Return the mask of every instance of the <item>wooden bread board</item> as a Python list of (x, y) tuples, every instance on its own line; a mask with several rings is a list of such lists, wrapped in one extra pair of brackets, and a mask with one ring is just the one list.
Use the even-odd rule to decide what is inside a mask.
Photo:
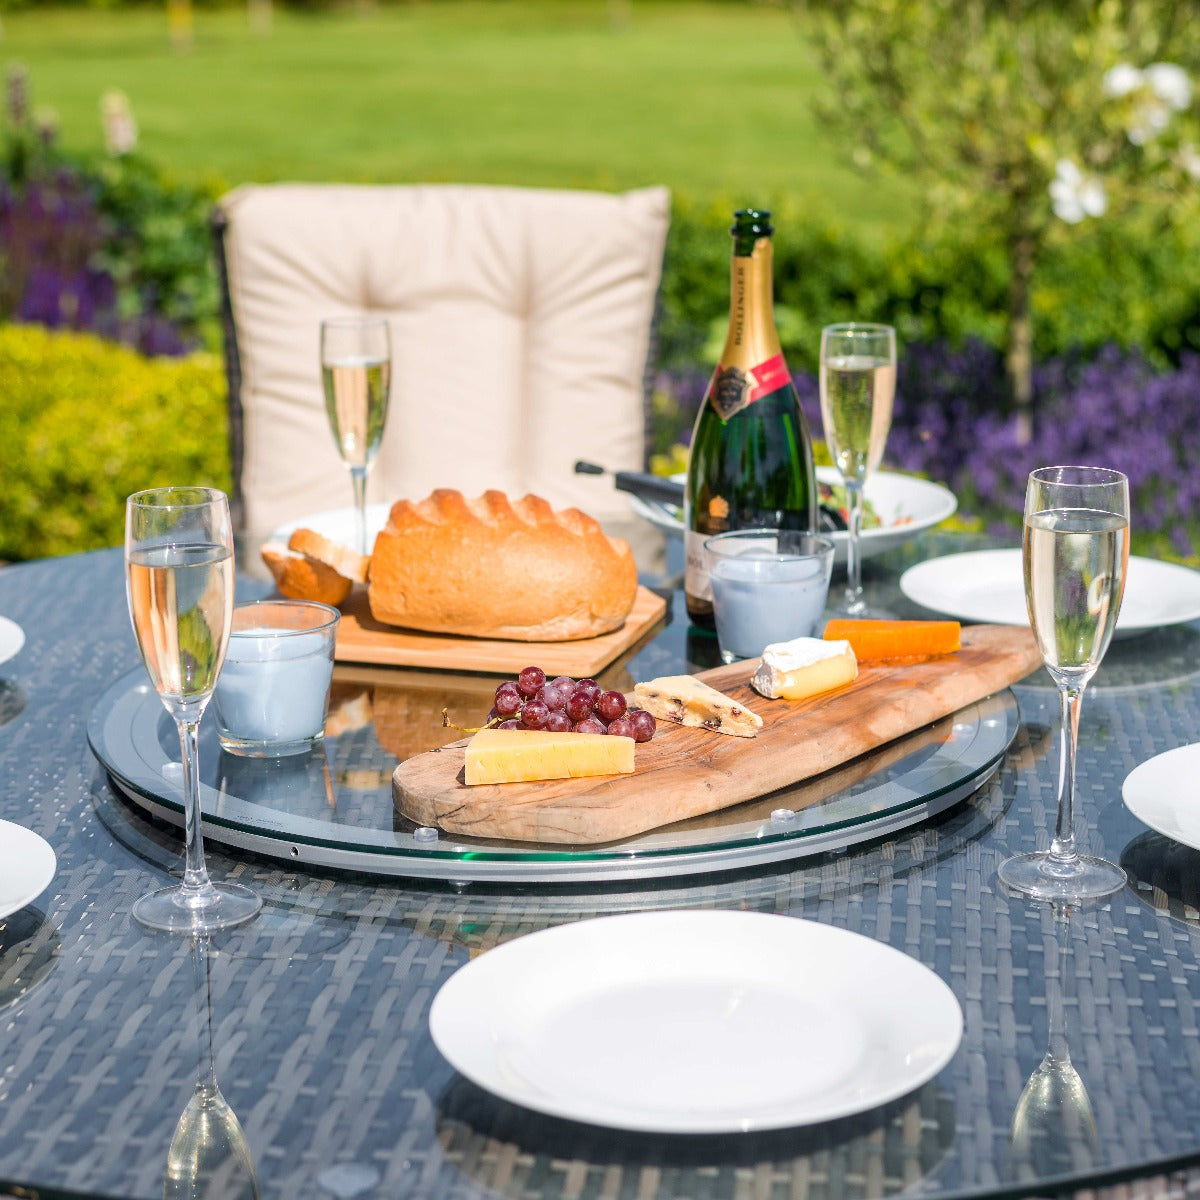
[(365, 589), (356, 588), (342, 607), (335, 651), (337, 661), (380, 665), (445, 669), (485, 673), (513, 674), (534, 663), (553, 675), (568, 675), (578, 678), (593, 676), (648, 634), (666, 614), (666, 600), (648, 589), (639, 585), (632, 610), (620, 629), (591, 638), (562, 642), (533, 642), (467, 637), (410, 630), (383, 624), (372, 618)]
[(964, 628), (960, 652), (927, 661), (861, 667), (857, 681), (838, 691), (807, 701), (766, 700), (748, 685), (757, 659), (702, 672), (697, 677), (747, 705), (763, 719), (763, 727), (753, 739), (660, 724), (653, 741), (636, 746), (634, 774), (468, 787), (462, 782), (466, 740), (409, 758), (393, 774), (393, 798), (398, 809), (410, 820), (460, 835), (568, 845), (610, 843), (668, 824), (714, 812), (817, 776), (1019, 681), (1043, 664), (1028, 627), (980, 625)]

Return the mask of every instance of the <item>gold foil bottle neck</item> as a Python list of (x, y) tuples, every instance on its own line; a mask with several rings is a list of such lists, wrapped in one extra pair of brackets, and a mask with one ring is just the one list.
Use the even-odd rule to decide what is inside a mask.
[(782, 352), (773, 317), (773, 245), (769, 236), (755, 239), (753, 253), (748, 257), (734, 255), (731, 261), (731, 294), (729, 327), (720, 365), (722, 369), (734, 367), (747, 373)]

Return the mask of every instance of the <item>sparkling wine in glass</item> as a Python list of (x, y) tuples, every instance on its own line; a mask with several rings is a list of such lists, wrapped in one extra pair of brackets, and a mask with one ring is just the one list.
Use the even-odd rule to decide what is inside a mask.
[(192, 934), (235, 926), (253, 917), (262, 905), (257, 895), (241, 885), (211, 882), (205, 866), (200, 820), (197, 726), (215, 688), (229, 638), (234, 600), (234, 565), (231, 521), (225, 493), (201, 487), (170, 487), (137, 492), (127, 500), (125, 546), (127, 598), (135, 637), (152, 684), (177, 726), (181, 745), (185, 822), (186, 861), (183, 883), (142, 897), (133, 905), (133, 917), (151, 928)]
[(1121, 889), (1127, 879), (1124, 870), (1110, 862), (1078, 854), (1074, 830), (1075, 772), (1080, 712), (1084, 690), (1096, 671), (1113, 635), (1122, 600), (1128, 564), (1129, 497), (1127, 476), (1112, 469), (1062, 465), (1035, 470), (1028, 478), (1025, 509), (1023, 551), (1026, 602), (1032, 627), (1048, 672), (1059, 689), (1061, 714), (1060, 771), (1056, 828), (1048, 851), (1019, 855), (1000, 864), (1000, 880), (1016, 891), (1042, 899), (1061, 900), (1100, 898)]
[(866, 612), (862, 586), (860, 542), (864, 485), (881, 460), (890, 428), (896, 380), (895, 331), (890, 325), (850, 323), (827, 326), (822, 333), (819, 370), (821, 412), (826, 443), (844, 484), (848, 500), (847, 585), (842, 612), (859, 617)]
[(381, 444), (389, 404), (391, 369), (390, 331), (388, 322), (381, 318), (338, 318), (322, 321), (320, 339), (322, 378), (327, 416), (337, 449), (350, 472), (355, 498), (358, 550), (368, 555), (366, 520), (366, 489), (367, 477)]

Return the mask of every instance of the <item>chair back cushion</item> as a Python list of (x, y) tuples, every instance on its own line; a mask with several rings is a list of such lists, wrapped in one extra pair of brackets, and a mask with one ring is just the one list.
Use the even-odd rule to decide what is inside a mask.
[(257, 537), (298, 516), (351, 504), (351, 484), (326, 422), (319, 369), (319, 326), (322, 318), (366, 314), (386, 315), (391, 324), (393, 366), (389, 421), (367, 486), (370, 503), (422, 498), (436, 487), (455, 487), (472, 496), (494, 487), (515, 496), (537, 491), (556, 507), (579, 506), (617, 533), (629, 520), (628, 499), (608, 479), (574, 474), (574, 460), (587, 458), (612, 469), (642, 469), (645, 456), (645, 370), (669, 216), (669, 193), (658, 187), (617, 194), (455, 185), (381, 186), (280, 184), (241, 187), (220, 200), (228, 292), (241, 382), (242, 455), (239, 481), (245, 532)]

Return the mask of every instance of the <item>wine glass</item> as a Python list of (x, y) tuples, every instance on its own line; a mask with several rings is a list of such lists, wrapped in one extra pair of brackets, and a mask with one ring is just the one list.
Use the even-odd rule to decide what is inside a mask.
[(368, 554), (366, 522), (366, 490), (367, 476), (379, 449), (386, 421), (390, 393), (391, 359), (389, 323), (383, 318), (332, 318), (321, 322), (320, 347), (323, 388), (327, 415), (337, 448), (351, 475), (356, 509), (357, 549), (364, 555)]
[(260, 1195), (254, 1164), (243, 1129), (217, 1084), (213, 1041), (212, 996), (208, 935), (195, 935), (192, 948), (199, 1025), (198, 1064), (195, 1089), (177, 1123), (169, 1148), (163, 1190), (164, 1200), (194, 1200), (205, 1195), (256, 1200)]
[(826, 443), (845, 486), (848, 504), (847, 554), (847, 584), (842, 611), (851, 616), (861, 616), (867, 612), (862, 590), (860, 542), (864, 485), (880, 463), (891, 424), (896, 378), (895, 330), (886, 324), (848, 323), (827, 326), (822, 331), (819, 370), (821, 412)]
[(250, 889), (232, 883), (213, 884), (205, 867), (200, 818), (197, 730), (223, 662), (231, 628), (234, 585), (232, 531), (227, 497), (219, 490), (197, 487), (168, 487), (137, 492), (127, 500), (125, 543), (127, 600), (140, 653), (154, 687), (177, 726), (181, 744), (185, 822), (186, 862), (183, 883), (140, 898), (133, 906), (133, 916), (148, 927), (174, 932), (211, 931), (242, 923), (257, 914), (262, 903)]
[(999, 868), (1000, 879), (1013, 890), (1042, 899), (1088, 899), (1109, 895), (1125, 885), (1126, 873), (1116, 864), (1077, 853), (1074, 827), (1075, 773), (1080, 713), (1084, 689), (1096, 671), (1112, 637), (1122, 600), (1128, 563), (1129, 497), (1127, 476), (1115, 470), (1083, 466), (1062, 466), (1037, 469), (1029, 475), (1025, 507), (1023, 549), (1026, 602), (1031, 624), (1048, 672), (1059, 689), (1061, 718), (1058, 811), (1055, 831), (1049, 850), (1008, 858)]

